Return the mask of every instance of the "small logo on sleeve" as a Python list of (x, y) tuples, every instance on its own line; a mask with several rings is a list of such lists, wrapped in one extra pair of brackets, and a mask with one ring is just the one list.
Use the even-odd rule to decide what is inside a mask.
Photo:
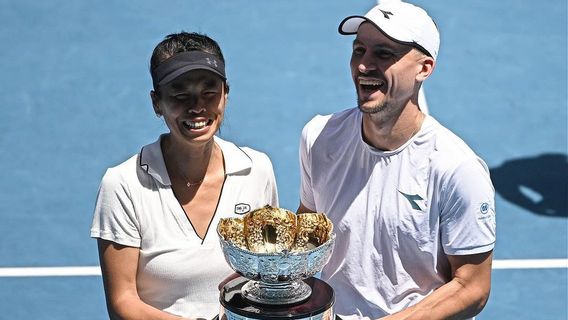
[(495, 211), (493, 206), (491, 202), (483, 202), (479, 204), (477, 216), (478, 219), (481, 220), (494, 218), (495, 215)]
[(251, 208), (251, 207), (249, 204), (241, 203), (235, 205), (235, 211), (234, 209), (235, 214), (239, 214), (240, 215), (250, 212)]

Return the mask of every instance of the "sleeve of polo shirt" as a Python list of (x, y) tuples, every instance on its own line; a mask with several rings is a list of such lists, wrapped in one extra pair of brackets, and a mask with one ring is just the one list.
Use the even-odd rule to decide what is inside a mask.
[(99, 188), (90, 235), (94, 238), (98, 238), (114, 242), (125, 246), (140, 247), (140, 236), (138, 224), (129, 190), (124, 180), (116, 169), (108, 169), (103, 178)]
[(300, 176), (301, 179), (300, 184), (300, 200), (303, 205), (308, 208), (312, 210), (317, 210), (315, 203), (312, 186), (311, 175), (311, 163), (309, 151), (308, 140), (309, 142), (308, 135), (310, 122), (303, 128), (302, 132), (299, 147)]
[(494, 196), (494, 189), (489, 176), (489, 171), (485, 163), (480, 158), (473, 158), (460, 163), (445, 184), (443, 190), (440, 223), (441, 240), (445, 253), (449, 255), (462, 255), (475, 254), (489, 251), (493, 249), (496, 237), (496, 230)]

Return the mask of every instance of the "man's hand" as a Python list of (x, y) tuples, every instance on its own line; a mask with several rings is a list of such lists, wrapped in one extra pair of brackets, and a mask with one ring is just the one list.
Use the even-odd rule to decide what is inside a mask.
[(220, 291), (225, 285), (226, 284), (232, 280), (237, 278), (241, 276), (237, 273), (233, 273), (219, 283), (218, 288)]

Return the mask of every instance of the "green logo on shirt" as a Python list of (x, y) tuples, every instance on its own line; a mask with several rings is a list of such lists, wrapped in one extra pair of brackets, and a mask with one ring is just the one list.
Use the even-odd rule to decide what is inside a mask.
[(422, 210), (416, 201), (419, 200), (423, 200), (423, 199), (420, 195), (416, 194), (415, 195), (411, 195), (404, 193), (399, 190), (397, 191), (404, 196), (407, 199), (411, 205), (413, 209), (418, 210)]

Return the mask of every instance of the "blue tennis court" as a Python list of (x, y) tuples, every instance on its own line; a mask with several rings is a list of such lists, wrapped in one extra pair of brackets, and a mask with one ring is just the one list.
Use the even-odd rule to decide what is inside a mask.
[[(0, 104), (4, 110), (0, 122), (1, 168), (0, 183), (0, 319), (107, 319), (95, 240), (88, 238), (98, 184), (105, 170), (127, 159), (167, 129), (162, 120), (154, 116), (149, 95), (151, 83), (148, 67), (152, 49), (167, 34), (183, 30), (204, 32), (218, 41), (224, 51), (231, 90), (221, 137), (266, 152), (274, 164), (281, 206), (295, 211), (299, 202), (298, 143), (302, 126), (316, 114), (325, 114), (355, 106), (355, 96), (348, 65), (353, 38), (338, 35), (337, 25), (346, 15), (362, 13), (374, 5), (373, 1), (312, 0), (264, 1), (122, 1), (0, 0)], [(567, 5), (565, 0), (544, 0), (537, 3), (513, 0), (416, 1), (436, 19), (441, 33), (441, 48), (436, 70), (425, 86), (430, 113), (467, 142), (488, 164), (497, 193), (496, 199), (498, 232), (491, 296), (487, 307), (476, 319), (568, 319), (568, 206)]]

